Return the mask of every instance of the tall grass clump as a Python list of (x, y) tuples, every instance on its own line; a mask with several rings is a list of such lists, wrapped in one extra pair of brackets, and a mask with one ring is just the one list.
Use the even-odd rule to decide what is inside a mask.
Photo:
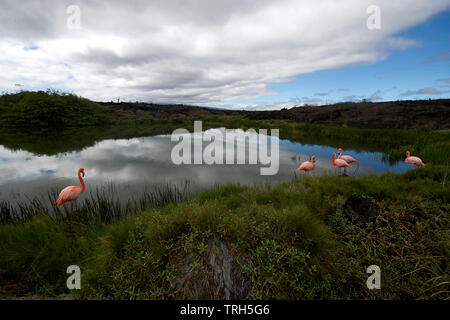
[(188, 199), (190, 195), (189, 185), (186, 181), (183, 186), (169, 185), (155, 185), (151, 189), (147, 188), (135, 198), (130, 198), (124, 203), (119, 199), (117, 190), (115, 185), (111, 184), (98, 187), (82, 200), (70, 202), (58, 207), (54, 205), (58, 195), (58, 190), (55, 189), (48, 192), (45, 197), (36, 197), (27, 201), (17, 203), (13, 203), (4, 200), (0, 202), (0, 223), (25, 222), (37, 215), (44, 214), (55, 220), (68, 219), (77, 219), (77, 221), (85, 223), (112, 223), (134, 215), (152, 206), (161, 206), (170, 203), (176, 203)]

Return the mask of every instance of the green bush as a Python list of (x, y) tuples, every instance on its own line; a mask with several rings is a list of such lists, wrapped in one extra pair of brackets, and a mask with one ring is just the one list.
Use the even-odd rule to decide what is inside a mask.
[(74, 126), (91, 126), (105, 124), (106, 120), (106, 109), (92, 101), (70, 94), (61, 94), (57, 92), (47, 91), (29, 92), (25, 91), (14, 94), (5, 94), (0, 97), (0, 126), (5, 127), (51, 127)]

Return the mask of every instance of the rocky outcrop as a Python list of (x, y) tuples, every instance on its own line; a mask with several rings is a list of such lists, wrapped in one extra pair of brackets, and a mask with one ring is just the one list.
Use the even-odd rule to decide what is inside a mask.
[(194, 261), (193, 253), (189, 253), (184, 256), (182, 265), (180, 269), (180, 275), (173, 283), (177, 299), (220, 299), (224, 300), (237, 299), (246, 299), (249, 291), (249, 281), (242, 272), (241, 265), (248, 264), (248, 258), (242, 255), (238, 256), (234, 255), (229, 248), (226, 241), (215, 239), (209, 239), (206, 252), (201, 256), (202, 262), (196, 267), (200, 269), (193, 270), (192, 265)]

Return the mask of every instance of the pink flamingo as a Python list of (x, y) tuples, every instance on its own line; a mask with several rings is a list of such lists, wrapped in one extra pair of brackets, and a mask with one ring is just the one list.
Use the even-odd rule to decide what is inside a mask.
[(77, 186), (69, 186), (65, 188), (61, 191), (57, 200), (55, 204), (58, 207), (62, 204), (69, 201), (76, 200), (81, 194), (85, 189), (85, 185), (83, 180), (81, 176), (81, 174), (82, 174), (84, 178), (84, 168), (79, 168), (78, 171), (78, 177), (81, 183), (81, 187)]
[(406, 156), (405, 163), (408, 163), (420, 166), (425, 166), (425, 165), (421, 159), (419, 157), (413, 156), (410, 155), (410, 151), (406, 151)]
[(306, 161), (301, 164), (297, 170), (302, 171), (310, 171), (315, 169), (315, 156), (311, 156), (310, 161)]
[(344, 171), (346, 167), (352, 168), (345, 160), (341, 159), (336, 159), (336, 153), (333, 153), (332, 165), (339, 167), (339, 169), (343, 167), (344, 167)]
[(348, 163), (350, 163), (354, 162), (358, 163), (358, 160), (354, 159), (352, 156), (346, 155), (342, 155), (343, 150), (340, 147), (338, 150), (338, 159), (342, 159)]

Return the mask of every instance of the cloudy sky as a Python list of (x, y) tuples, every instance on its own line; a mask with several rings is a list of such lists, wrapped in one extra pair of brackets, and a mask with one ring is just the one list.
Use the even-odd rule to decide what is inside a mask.
[(34, 90), (50, 88), (74, 93), (98, 101), (122, 100), (184, 103), (217, 107), (253, 109), (277, 109), (296, 105), (332, 103), (342, 101), (450, 98), (450, 0), (368, 0), (177, 0), (155, 1), (66, 1), (56, 0), (19, 2), (12, 0), (0, 0), (0, 91)]

